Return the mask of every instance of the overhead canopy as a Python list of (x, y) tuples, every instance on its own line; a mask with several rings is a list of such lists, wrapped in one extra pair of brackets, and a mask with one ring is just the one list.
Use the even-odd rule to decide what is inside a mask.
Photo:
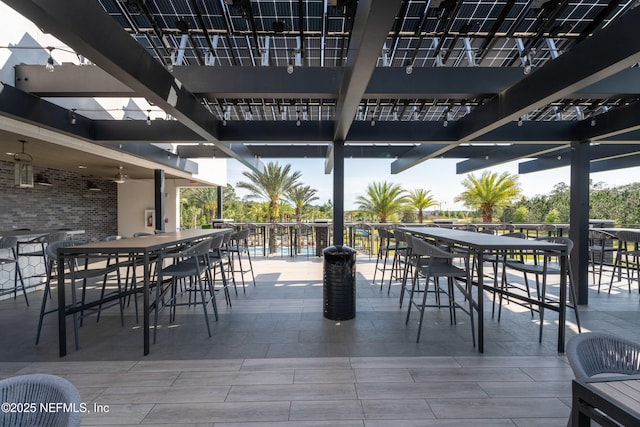
[[(635, 42), (640, 13), (634, 1), (566, 0), (555, 1), (341, 0), (90, 0), (2, 0), (96, 65), (61, 65), (51, 74), (41, 65), (17, 66), (15, 87), (0, 94), (0, 114), (27, 121), (39, 121), (49, 128), (124, 151), (151, 142), (179, 142), (178, 154), (183, 157), (225, 157), (237, 159), (250, 168), (261, 168), (260, 158), (315, 157), (330, 159), (333, 141), (345, 142), (345, 156), (396, 159), (390, 167), (395, 174), (434, 157), (459, 158), (458, 174), (518, 159), (528, 159), (520, 168), (521, 173), (568, 165), (568, 143), (588, 140), (600, 144), (590, 152), (593, 172), (640, 165), (638, 140), (640, 79), (640, 44)], [(54, 103), (39, 101), (40, 117), (14, 103), (19, 98), (26, 104), (45, 96), (50, 100), (95, 96), (142, 96), (173, 118), (150, 128), (143, 120), (98, 120), (78, 107), (73, 112), (79, 116), (74, 127)]]

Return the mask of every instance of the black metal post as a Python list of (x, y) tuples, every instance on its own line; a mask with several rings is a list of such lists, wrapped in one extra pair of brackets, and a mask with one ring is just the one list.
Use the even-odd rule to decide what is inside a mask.
[(333, 214), (333, 242), (335, 246), (342, 246), (344, 242), (343, 230), (344, 230), (344, 141), (334, 141), (333, 144), (334, 148), (333, 153), (334, 158), (333, 179), (333, 195), (334, 199)]
[(588, 304), (588, 261), (589, 257), (588, 250), (589, 208), (590, 146), (590, 141), (576, 141), (571, 144), (571, 174), (570, 191), (570, 224), (569, 237), (574, 242), (573, 252), (571, 256), (571, 266), (573, 273), (574, 285), (577, 291), (578, 304)]
[(165, 216), (165, 174), (164, 170), (158, 169), (154, 169), (154, 187), (155, 209), (155, 230), (165, 231), (165, 224), (164, 220)]
[(224, 219), (223, 216), (223, 187), (221, 186), (217, 186), (217, 200), (216, 217), (219, 219)]

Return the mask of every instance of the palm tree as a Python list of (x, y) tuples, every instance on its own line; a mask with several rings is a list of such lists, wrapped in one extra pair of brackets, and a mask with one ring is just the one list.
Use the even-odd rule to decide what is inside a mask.
[(466, 206), (481, 209), (483, 222), (492, 222), (493, 210), (497, 207), (507, 206), (512, 201), (520, 195), (520, 189), (517, 175), (512, 175), (506, 172), (499, 175), (490, 171), (486, 171), (479, 178), (470, 173), (461, 184), (467, 189), (463, 193), (455, 197), (454, 201), (462, 201)]
[(308, 186), (297, 185), (289, 190), (286, 194), (287, 199), (295, 206), (296, 210), (296, 219), (299, 223), (302, 219), (302, 211), (303, 207), (313, 201), (318, 200), (318, 197), (316, 196), (317, 190), (312, 188)]
[(416, 189), (409, 193), (407, 198), (409, 205), (418, 210), (418, 217), (419, 223), (423, 223), (424, 215), (423, 210), (429, 207), (437, 205), (437, 203), (434, 198), (431, 194), (430, 190)]
[(391, 183), (383, 182), (375, 182), (368, 185), (367, 190), (367, 196), (358, 196), (357, 201), (359, 208), (378, 217), (379, 221), (383, 223), (394, 213), (398, 212), (406, 199), (405, 192), (399, 185)]
[(269, 222), (277, 221), (279, 214), (279, 208), (278, 203), (281, 197), (296, 184), (302, 173), (298, 171), (292, 173), (290, 163), (283, 167), (274, 162), (269, 162), (265, 167), (263, 172), (244, 171), (243, 175), (251, 181), (249, 182), (238, 182), (237, 186), (248, 190), (252, 193), (247, 197), (254, 198), (261, 198), (269, 202)]
[(190, 199), (194, 204), (202, 209), (205, 213), (205, 221), (210, 224), (216, 215), (217, 203), (217, 189), (214, 187), (197, 187), (190, 195)]

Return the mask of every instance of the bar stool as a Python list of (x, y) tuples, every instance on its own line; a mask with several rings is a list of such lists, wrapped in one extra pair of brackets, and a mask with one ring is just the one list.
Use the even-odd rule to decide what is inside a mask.
[(394, 278), (402, 282), (404, 278), (403, 276), (407, 259), (407, 250), (406, 233), (398, 229), (394, 229), (393, 233), (394, 247), (395, 247), (393, 259), (391, 267), (388, 288), (388, 294), (390, 294), (391, 284)]
[[(416, 255), (416, 266), (411, 289), (406, 320), (405, 324), (408, 324), (412, 308), (416, 307), (420, 313), (419, 325), (416, 342), (419, 342), (424, 316), (425, 308), (430, 307), (440, 308), (445, 307), (449, 309), (450, 321), (452, 325), (456, 324), (456, 309), (461, 308), (470, 315), (470, 321), (473, 343), (475, 348), (475, 338), (473, 312), (473, 303), (471, 298), (467, 298), (468, 309), (456, 303), (454, 294), (455, 280), (460, 280), (464, 282), (464, 290), (467, 295), (471, 295), (472, 283), (470, 273), (468, 256), (463, 253), (455, 253), (447, 252), (436, 246), (418, 238), (412, 237), (412, 255)], [(429, 281), (435, 283), (433, 292), (436, 296), (435, 304), (427, 304), (427, 296), (429, 292)], [(443, 290), (438, 280), (443, 277), (447, 278), (447, 289)], [(451, 262), (455, 259), (462, 259), (463, 268), (456, 266)], [(419, 277), (425, 278), (425, 284), (423, 290), (419, 289)], [(439, 299), (441, 294), (447, 294), (448, 301), (445, 305)], [(422, 292), (422, 301), (417, 300), (413, 295)]]
[[(613, 234), (603, 231), (590, 229), (588, 234), (589, 244), (589, 260), (592, 271), (594, 285), (596, 281), (596, 266), (598, 270), (598, 291), (599, 293), (602, 279), (603, 266), (605, 261), (610, 262), (613, 254), (616, 250), (613, 246), (613, 242), (616, 238)], [(614, 275), (615, 267), (611, 274)]]
[[(225, 271), (229, 271), (228, 260), (228, 256), (224, 252), (224, 241), (228, 238), (222, 234), (212, 236), (211, 241), (210, 250), (208, 254), (209, 269), (214, 271), (209, 277), (211, 284), (210, 290), (215, 293), (215, 283), (218, 269), (220, 270), (222, 286), (222, 289), (225, 295), (225, 299), (228, 306), (232, 306), (228, 287), (229, 287), (227, 275)], [(235, 281), (233, 281), (234, 287), (235, 289)]]
[(14, 299), (17, 299), (18, 283), (19, 278), (22, 290), (27, 306), (29, 306), (29, 303), (23, 277), (19, 265), (17, 252), (18, 242), (17, 237), (0, 237), (0, 251), (7, 251), (7, 257), (0, 256), (0, 266), (9, 265), (13, 265), (14, 271), (14, 284), (12, 289), (1, 289), (0, 292), (3, 294), (14, 293)]
[[(163, 268), (159, 268), (156, 289), (156, 294), (154, 306), (154, 335), (153, 342), (156, 343), (157, 333), (158, 314), (161, 308), (170, 307), (170, 322), (175, 321), (175, 308), (178, 306), (191, 305), (191, 301), (187, 302), (178, 302), (177, 279), (189, 279), (190, 285), (187, 291), (195, 291), (197, 295), (194, 304), (202, 305), (208, 334), (211, 338), (211, 330), (208, 316), (207, 305), (212, 301), (216, 322), (218, 319), (218, 315), (215, 294), (212, 288), (212, 282), (202, 278), (210, 271), (209, 254), (211, 247), (212, 239), (206, 239), (184, 249), (176, 252), (161, 254), (160, 257), (164, 259), (173, 259), (175, 263)], [(205, 297), (205, 283), (208, 283), (210, 298)], [(168, 301), (163, 301), (164, 296), (169, 293)], [(199, 294), (200, 301), (196, 301)], [(167, 283), (166, 279), (170, 279)]]
[[(25, 241), (18, 240), (16, 249), (19, 260), (21, 257), (34, 258), (41, 258), (41, 262), (44, 264), (45, 270), (45, 278), (48, 273), (47, 270), (47, 263), (45, 253), (45, 248), (49, 243), (67, 239), (69, 233), (65, 230), (59, 230)], [(23, 246), (37, 246), (41, 247), (37, 250), (29, 252), (24, 252), (19, 249)]]
[(618, 249), (609, 288), (609, 294), (611, 291), (616, 268), (621, 272), (623, 267), (622, 265), (623, 257), (626, 269), (629, 292), (631, 292), (631, 280), (636, 272), (636, 280), (640, 280), (640, 231), (626, 230), (617, 231), (618, 245)]
[[(70, 286), (71, 304), (67, 308), (76, 306), (85, 302), (87, 280), (101, 278), (105, 283), (108, 275), (118, 270), (115, 265), (103, 267), (89, 267), (89, 257), (84, 257), (81, 264), (76, 257), (72, 262), (70, 258), (65, 266), (58, 265), (58, 257), (57, 253), (59, 248), (74, 246), (82, 243), (82, 242), (70, 240), (63, 240), (55, 242), (51, 242), (46, 246), (45, 251), (48, 266), (47, 268), (48, 274), (43, 295), (38, 326), (36, 340), (36, 345), (38, 345), (43, 321), (45, 315), (58, 312), (58, 307), (48, 310), (46, 308), (48, 298), (51, 294), (51, 283), (53, 275), (53, 271), (62, 268), (67, 268)], [(73, 318), (75, 347), (79, 349), (79, 338), (78, 333), (79, 323), (86, 315), (83, 310), (72, 314)], [(82, 281), (82, 297), (78, 300), (76, 289), (76, 281)], [(120, 306), (120, 311), (121, 325), (124, 326), (124, 320), (122, 299), (120, 297), (117, 304)], [(90, 314), (94, 312), (98, 313), (106, 307), (100, 305), (94, 309), (90, 309)], [(118, 293), (122, 292), (119, 274), (118, 273)], [(58, 285), (58, 292), (62, 291)], [(100, 295), (104, 296), (103, 291)]]
[[(256, 285), (248, 244), (248, 239), (250, 231), (249, 229), (244, 229), (230, 234), (229, 238), (229, 242), (226, 248), (226, 252), (230, 257), (229, 264), (230, 262), (230, 271), (235, 283), (235, 273), (239, 273), (242, 281), (243, 292), (245, 292), (245, 282), (244, 277), (245, 273), (251, 273), (253, 284)], [(248, 263), (248, 267), (245, 271), (242, 264), (242, 254), (246, 253)], [(238, 269), (235, 266), (236, 255), (237, 253)]]
[[(570, 258), (573, 247), (573, 243), (568, 237), (546, 236), (536, 239), (557, 243), (565, 244), (567, 247), (567, 259), (566, 261), (569, 284), (569, 298), (571, 302), (567, 301), (558, 301), (547, 296), (547, 277), (550, 275), (559, 275), (562, 273), (559, 263), (552, 261), (559, 255), (555, 252), (543, 251), (536, 251), (529, 255), (533, 257), (533, 263), (527, 262), (523, 256), (520, 261), (512, 259), (508, 261), (505, 257), (504, 266), (523, 273), (527, 294), (529, 295), (527, 274), (534, 274), (536, 278), (536, 284), (537, 298), (540, 303), (538, 311), (540, 317), (539, 342), (541, 342), (544, 322), (544, 304), (566, 304), (568, 307), (573, 308), (579, 333), (581, 328), (574, 281)], [(506, 283), (506, 267), (503, 271), (503, 287)], [(499, 314), (502, 307), (502, 292), (499, 301)], [(542, 276), (542, 280), (540, 283), (540, 276)]]
[(381, 291), (384, 281), (384, 277), (387, 270), (387, 262), (389, 257), (389, 253), (396, 250), (396, 246), (392, 244), (392, 239), (394, 239), (394, 236), (392, 232), (382, 227), (377, 229), (380, 242), (377, 254), (376, 264), (374, 272), (373, 283), (375, 283), (377, 272), (381, 271), (382, 275), (381, 282), (380, 281)]

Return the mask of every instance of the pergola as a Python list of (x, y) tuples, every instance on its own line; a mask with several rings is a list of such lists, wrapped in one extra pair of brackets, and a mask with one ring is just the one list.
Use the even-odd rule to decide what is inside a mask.
[[(107, 147), (142, 156), (155, 156), (153, 142), (179, 143), (178, 158), (229, 157), (259, 171), (263, 158), (322, 157), (334, 180), (335, 230), (343, 230), (344, 157), (396, 157), (390, 169), (394, 174), (434, 158), (458, 158), (457, 173), (464, 173), (523, 158), (520, 174), (571, 165), (571, 237), (576, 245), (573, 261), (582, 303), (587, 303), (588, 173), (640, 165), (640, 102), (640, 44), (636, 43), (640, 12), (635, 1), (545, 0), (358, 0), (2, 0), (96, 66), (62, 64), (51, 74), (43, 66), (17, 65), (15, 87), (4, 84), (0, 94), (0, 114)], [(173, 118), (148, 126), (145, 120), (96, 120), (41, 98), (141, 96)], [(334, 233), (339, 245), (342, 233)]]

